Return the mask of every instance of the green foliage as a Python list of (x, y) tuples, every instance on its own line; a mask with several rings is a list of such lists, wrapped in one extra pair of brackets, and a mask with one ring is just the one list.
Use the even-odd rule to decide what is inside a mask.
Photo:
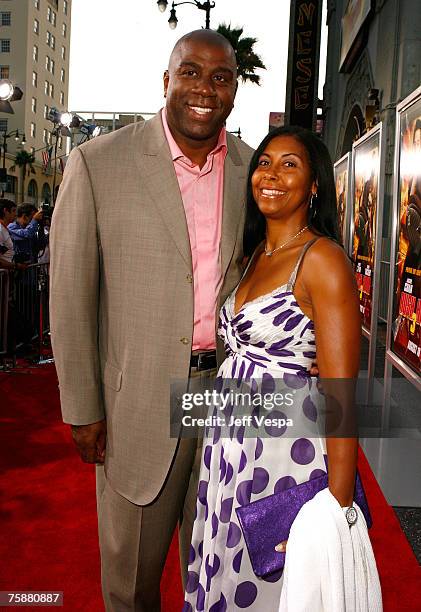
[(237, 62), (238, 77), (242, 79), (243, 83), (250, 82), (260, 85), (260, 76), (254, 73), (257, 68), (266, 69), (259, 55), (256, 54), (253, 48), (257, 41), (257, 38), (247, 37), (241, 38), (243, 34), (243, 28), (231, 28), (231, 24), (222, 24), (218, 27), (217, 32), (227, 38), (234, 49)]
[(33, 164), (35, 161), (35, 157), (33, 154), (26, 151), (22, 149), (16, 153), (15, 157), (14, 164), (9, 170), (14, 171), (16, 166), (21, 168), (24, 178), (27, 173), (27, 169), (29, 166), (29, 174), (36, 174)]

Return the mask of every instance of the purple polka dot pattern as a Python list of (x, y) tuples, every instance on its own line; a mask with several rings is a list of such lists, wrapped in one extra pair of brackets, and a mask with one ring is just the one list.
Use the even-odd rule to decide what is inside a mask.
[(199, 584), (198, 587), (197, 597), (196, 604), (196, 609), (200, 612), (204, 611), (205, 595), (205, 591), (201, 584)]
[(255, 456), (255, 460), (258, 460), (262, 454), (263, 450), (263, 443), (261, 439), (257, 437), (256, 441)]
[(227, 523), (230, 521), (231, 517), (232, 510), (233, 504), (233, 496), (222, 501), (221, 506), (220, 517), (220, 521), (223, 523)]
[(309, 480), (321, 477), (326, 475), (326, 473), (324, 470), (320, 469), (316, 469), (312, 471), (310, 475)]
[(246, 504), (250, 503), (250, 500), (252, 488), (252, 480), (247, 480), (240, 483), (237, 488), (236, 494), (236, 498), (240, 506), (246, 505)]
[(234, 571), (238, 574), (240, 572), (241, 564), (243, 553), (243, 549), (241, 549), (235, 556), (232, 563)]
[(267, 487), (269, 480), (269, 473), (263, 468), (259, 467), (254, 469), (252, 485), (252, 493), (257, 494), (261, 493)]
[(227, 612), (227, 603), (225, 598), (223, 594), (222, 593), (220, 600), (214, 604), (209, 608), (209, 612)]
[(247, 459), (246, 454), (242, 450), (239, 466), (239, 473), (241, 473), (244, 469), (247, 463)]
[(301, 465), (306, 465), (312, 462), (315, 456), (315, 449), (313, 443), (309, 440), (305, 438), (300, 438), (294, 442), (291, 448), (291, 456), (293, 460), (297, 463)]
[(303, 404), (303, 412), (306, 417), (310, 420), (314, 422), (318, 421), (317, 420), (317, 410), (315, 405), (310, 396), (308, 396), (304, 399)]
[(193, 612), (193, 609), (190, 603), (186, 602), (185, 602), (183, 606), (182, 612)]
[(246, 608), (252, 605), (255, 600), (257, 596), (257, 587), (253, 582), (249, 581), (245, 581), (238, 585), (235, 594), (235, 604), (240, 608)]
[(218, 333), (224, 341), (227, 357), (218, 372), (215, 390), (227, 397), (232, 393), (249, 393), (253, 401), (251, 406), (237, 409), (231, 397), (224, 412), (225, 418), (247, 414), (252, 416), (251, 427), (244, 428), (236, 424), (227, 428), (210, 427), (203, 444), (202, 462), (198, 490), (197, 514), (194, 525), (189, 560), (187, 588), (185, 595), (185, 612), (228, 612), (228, 608), (233, 609), (278, 610), (282, 585), (282, 571), (276, 572), (262, 579), (257, 579), (252, 570), (243, 535), (238, 523), (236, 508), (271, 494), (281, 492), (309, 478), (316, 478), (325, 473), (324, 452), (324, 441), (304, 438), (291, 439), (283, 429), (269, 427), (270, 438), (265, 434), (260, 439), (255, 417), (286, 418), (279, 409), (269, 412), (257, 400), (265, 394), (297, 390), (292, 413), (288, 412), (287, 416), (306, 420), (310, 426), (317, 421), (317, 410), (321, 393), (308, 371), (316, 350), (314, 325), (302, 312), (293, 295), (293, 284), (290, 283), (245, 304), (239, 313), (234, 313), (235, 291), (226, 301), (221, 311)]
[(200, 502), (204, 505), (206, 505), (207, 501), (207, 495), (208, 483), (205, 481), (201, 481), (199, 482), (198, 493), (198, 498)]
[(276, 424), (269, 424), (265, 425), (265, 430), (270, 437), (278, 437), (282, 436), (285, 432), (287, 428), (286, 424), (280, 427), (277, 423), (281, 421), (279, 420), (286, 419), (286, 415), (279, 411), (273, 410), (268, 414), (269, 420), (275, 420)]
[(284, 476), (277, 481), (274, 488), (274, 493), (278, 493), (297, 485), (297, 483), (295, 479), (291, 476)]
[(204, 450), (203, 459), (203, 461), (207, 468), (210, 469), (210, 465), (212, 452), (212, 447), (208, 445)]
[(230, 522), (229, 528), (228, 530), (226, 546), (229, 548), (234, 548), (239, 542), (241, 538), (241, 531), (240, 527), (236, 524), (232, 522)]
[(198, 587), (199, 581), (199, 575), (195, 572), (193, 572), (189, 571), (187, 576), (186, 591), (188, 593), (192, 593), (196, 591)]

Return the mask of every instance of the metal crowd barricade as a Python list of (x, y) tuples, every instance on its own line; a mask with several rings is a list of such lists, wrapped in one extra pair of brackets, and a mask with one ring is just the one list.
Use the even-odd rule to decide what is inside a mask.
[(13, 299), (16, 346), (31, 342), (38, 339), (39, 353), (39, 358), (37, 363), (47, 363), (52, 361), (43, 359), (43, 346), (46, 334), (49, 332), (49, 263), (31, 265), (24, 271), (19, 272), (15, 278)]
[(7, 351), (8, 325), (9, 304), (10, 276), (8, 270), (0, 270), (0, 355), (4, 355)]

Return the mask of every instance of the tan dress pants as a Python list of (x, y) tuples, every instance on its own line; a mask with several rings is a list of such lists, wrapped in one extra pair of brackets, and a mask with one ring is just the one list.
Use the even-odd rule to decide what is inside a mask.
[(179, 439), (175, 456), (166, 481), (158, 497), (149, 506), (137, 506), (114, 491), (106, 480), (102, 466), (97, 466), (97, 495), (99, 538), (101, 557), (102, 588), (106, 612), (160, 612), (160, 581), (167, 554), (177, 522), (179, 522), (179, 541), (181, 572), (184, 586), (187, 572), (188, 558), (195, 512), (202, 445), (202, 439)]

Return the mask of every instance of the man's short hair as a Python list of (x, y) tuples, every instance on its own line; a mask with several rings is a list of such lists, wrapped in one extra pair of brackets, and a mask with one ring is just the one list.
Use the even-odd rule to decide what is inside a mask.
[(0, 219), (4, 219), (5, 215), (5, 211), (9, 212), (10, 213), (13, 207), (16, 207), (16, 203), (9, 199), (5, 198), (0, 198)]
[(25, 215), (29, 216), (37, 211), (37, 209), (33, 204), (27, 203), (21, 203), (17, 208), (17, 217), (19, 218)]

